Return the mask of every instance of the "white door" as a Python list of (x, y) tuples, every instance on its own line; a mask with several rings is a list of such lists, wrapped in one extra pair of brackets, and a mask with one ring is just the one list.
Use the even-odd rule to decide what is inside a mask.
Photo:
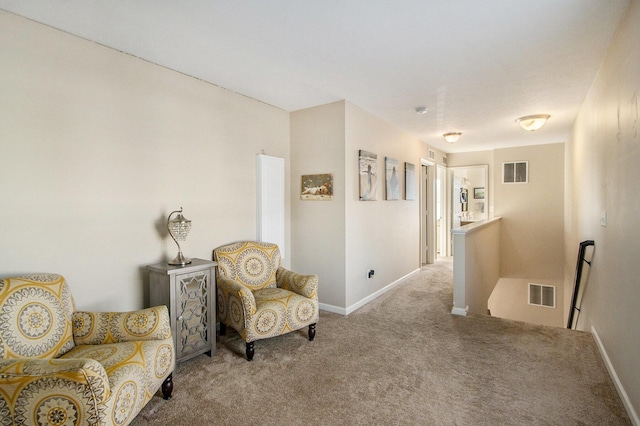
[(422, 208), (421, 219), (422, 224), (421, 228), (423, 233), (421, 237), (421, 260), (422, 264), (427, 264), (429, 261), (429, 225), (428, 202), (429, 198), (428, 196), (429, 192), (428, 177), (428, 168), (426, 165), (422, 165), (422, 178), (423, 182), (422, 189), (423, 193), (421, 198), (422, 200), (421, 204)]
[(438, 165), (436, 171), (437, 175), (436, 184), (436, 215), (435, 219), (436, 225), (436, 241), (437, 257), (444, 257), (448, 256), (447, 247), (447, 240), (448, 230), (446, 216), (446, 169), (443, 167)]

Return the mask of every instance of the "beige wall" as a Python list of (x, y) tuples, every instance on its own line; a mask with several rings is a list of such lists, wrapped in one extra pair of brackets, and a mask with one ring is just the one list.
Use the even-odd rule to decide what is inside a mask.
[[(385, 157), (390, 157), (398, 160), (403, 171), (405, 162), (413, 163), (416, 167), (416, 180), (419, 176), (420, 158), (428, 158), (427, 146), (414, 138), (352, 104), (346, 103), (346, 142), (345, 146), (346, 168), (346, 245), (347, 249), (346, 270), (347, 307), (352, 306), (373, 293), (419, 268), (420, 264), (420, 206), (417, 196), (415, 201), (398, 200), (394, 201), (386, 201), (384, 188), (385, 182)], [(378, 166), (376, 172), (378, 179), (377, 201), (359, 201), (359, 181), (358, 150), (365, 150), (378, 155)], [(367, 279), (366, 272), (370, 269), (375, 270), (375, 278), (371, 280)], [(404, 188), (404, 174), (400, 173), (401, 188)]]
[[(140, 308), (145, 302), (146, 265), (175, 256), (177, 247), (164, 232), (167, 214), (182, 206), (186, 217), (194, 221), (191, 233), (183, 246), (185, 256), (210, 259), (213, 247), (242, 238), (256, 238), (255, 157), (260, 151), (289, 160), (289, 113), (220, 88), (16, 16), (0, 11), (0, 196), (3, 212), (0, 227), (2, 258), (0, 276), (32, 272), (54, 272), (66, 275), (79, 308), (100, 310)], [(288, 195), (286, 225), (290, 220)]]
[[(383, 201), (383, 186), (379, 186), (379, 202), (359, 203), (357, 187), (357, 150), (364, 149), (379, 153), (379, 174), (383, 176), (385, 155), (415, 164), (418, 176), (421, 158), (428, 158), (428, 146), (349, 103), (336, 103), (305, 112), (288, 113), (237, 94), (5, 12), (0, 12), (0, 37), (3, 41), (0, 60), (0, 94), (4, 106), (0, 120), (0, 194), (7, 209), (2, 226), (4, 259), (0, 276), (39, 271), (63, 273), (71, 284), (78, 306), (83, 309), (135, 309), (146, 304), (146, 265), (174, 257), (177, 249), (164, 230), (167, 214), (181, 205), (194, 227), (182, 250), (188, 257), (210, 258), (212, 248), (231, 241), (255, 237), (255, 155), (261, 152), (285, 158), (287, 167), (286, 238), (293, 256), (284, 265), (322, 276), (326, 286), (320, 293), (327, 303), (346, 308), (357, 304), (419, 267), (419, 201)], [(334, 202), (299, 202), (299, 187), (301, 174), (334, 172)], [(366, 269), (376, 269), (374, 280), (366, 280)], [(320, 225), (309, 239), (309, 228)], [(436, 150), (436, 160), (444, 155)]]
[[(563, 272), (564, 264), (563, 216), (564, 208), (564, 144), (556, 143), (449, 155), (449, 166), (456, 167), (489, 164), (489, 194), (494, 216), (501, 217), (500, 258), (500, 280), (491, 297), (490, 308), (493, 315), (501, 317), (547, 325), (562, 326), (565, 296)], [(531, 307), (526, 302), (526, 287), (528, 282), (556, 285), (558, 303), (556, 309)], [(502, 184), (502, 163), (510, 161), (529, 161), (529, 182), (525, 184)]]
[[(292, 265), (295, 270), (302, 273), (314, 273), (320, 276), (319, 295), (320, 303), (342, 307), (346, 307), (345, 270), (345, 126), (345, 102), (338, 102), (299, 111), (291, 113), (291, 205), (293, 221), (292, 228)], [(300, 197), (302, 175), (333, 173), (334, 198), (330, 201), (302, 201)]]
[[(449, 166), (456, 167), (489, 164), (490, 202), (493, 207), (493, 215), (502, 217), (501, 242), (501, 277), (553, 279), (562, 287), (564, 258), (563, 243), (564, 181), (564, 143), (538, 145), (449, 155)], [(502, 163), (510, 161), (529, 161), (529, 184), (502, 184)]]
[(492, 217), (494, 193), (494, 151), (475, 151), (473, 152), (448, 154), (448, 167), (460, 167), (482, 165), (488, 165), (488, 176), (489, 182), (486, 194), (488, 195), (488, 204), (485, 208), (489, 217)]
[[(640, 251), (640, 189), (640, 105), (638, 99), (640, 84), (640, 7), (637, 1), (633, 1), (615, 37), (606, 59), (580, 111), (575, 126), (572, 140), (566, 147), (567, 179), (567, 212), (565, 216), (565, 279), (568, 284), (573, 282), (579, 242), (589, 239), (595, 240), (595, 251), (591, 271), (585, 285), (585, 292), (578, 324), (580, 329), (594, 332), (599, 337), (626, 403), (633, 413), (635, 423), (640, 424), (638, 413), (640, 409), (640, 370), (637, 366), (640, 359), (640, 263), (637, 256)], [(600, 226), (601, 212), (607, 212), (607, 227)]]
[[(418, 181), (421, 158), (427, 159), (430, 147), (348, 102), (337, 102), (291, 113), (292, 200), (293, 268), (304, 272), (317, 273), (321, 279), (319, 294), (322, 307), (338, 312), (349, 313), (403, 277), (420, 268), (420, 217), (418, 193), (415, 201), (384, 201), (384, 157), (388, 156), (398, 160), (402, 171), (399, 175), (401, 186), (404, 190), (404, 161), (416, 165), (416, 177)], [(358, 151), (362, 149), (378, 154), (378, 184), (377, 201), (359, 202), (359, 188)], [(301, 174), (334, 173), (334, 201), (299, 201), (300, 180)], [(375, 271), (374, 279), (367, 279), (366, 273), (370, 268)], [(441, 159), (444, 153), (436, 151), (436, 159)]]
[[(501, 248), (501, 277), (516, 278), (526, 278), (531, 277), (556, 280), (562, 286), (563, 276), (563, 220), (564, 198), (564, 144), (541, 145), (495, 150), (494, 157), (494, 215), (502, 217)], [(502, 163), (511, 161), (529, 161), (529, 182), (525, 184), (502, 184)]]
[[(563, 306), (564, 308), (564, 302), (563, 287), (557, 287), (557, 280), (548, 280), (535, 278), (531, 279), (507, 278), (501, 278), (497, 283), (495, 288), (489, 299), (489, 307), (492, 316), (548, 326), (559, 327), (565, 327)], [(556, 286), (556, 308), (551, 308), (531, 305), (528, 303), (529, 293), (528, 283), (532, 283)]]
[(454, 294), (454, 306), (451, 312), (458, 315), (464, 315), (468, 313), (486, 315), (488, 307), (488, 301), (499, 278), (500, 260), (500, 233), (501, 223), (500, 219), (495, 218), (476, 223), (452, 230), (454, 250), (453, 270)]

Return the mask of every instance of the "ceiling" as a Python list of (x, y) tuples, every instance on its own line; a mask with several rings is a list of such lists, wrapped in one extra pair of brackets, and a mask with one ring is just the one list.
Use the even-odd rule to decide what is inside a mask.
[[(319, 1), (283, 0), (0, 0), (0, 8), (206, 81), (288, 111), (293, 111), (344, 99), (398, 127), (440, 150), (451, 153), (566, 141), (579, 108), (605, 56), (610, 41), (631, 0), (445, 0), (325, 0)], [(552, 115), (546, 126), (535, 132), (525, 132), (514, 122), (518, 116), (543, 113)], [(463, 137), (454, 144), (445, 143), (442, 133), (459, 130)], [(427, 115), (415, 114), (415, 107), (428, 107)]]

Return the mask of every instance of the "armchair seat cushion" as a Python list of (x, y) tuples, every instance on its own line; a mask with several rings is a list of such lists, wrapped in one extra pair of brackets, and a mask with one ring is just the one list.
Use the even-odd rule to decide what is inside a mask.
[(279, 288), (267, 288), (254, 291), (254, 295), (256, 303), (256, 313), (252, 319), (252, 325), (247, 331), (246, 342), (280, 335), (293, 330), (297, 330), (317, 322), (318, 315), (317, 306), (312, 300), (288, 290)]
[(173, 348), (171, 338), (166, 341), (136, 341), (95, 345), (79, 345), (64, 355), (61, 359), (76, 358), (88, 358), (99, 362), (104, 368), (107, 374), (112, 397), (106, 401), (104, 412), (109, 424), (126, 424), (138, 413), (149, 399), (153, 396), (173, 367)]
[(108, 377), (103, 367), (98, 361), (84, 358), (72, 359), (45, 359), (24, 358), (0, 360), (0, 420), (0, 425), (26, 424), (98, 424), (103, 415), (103, 405), (111, 396)]

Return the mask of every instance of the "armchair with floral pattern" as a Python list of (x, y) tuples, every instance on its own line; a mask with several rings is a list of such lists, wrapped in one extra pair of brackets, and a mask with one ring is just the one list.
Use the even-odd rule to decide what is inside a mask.
[(319, 318), (318, 287), (318, 276), (300, 274), (281, 267), (281, 258), (278, 246), (272, 243), (249, 241), (243, 241), (219, 247), (214, 250), (214, 260), (218, 262), (217, 293), (218, 316), (220, 321), (220, 334), (225, 335), (226, 326), (230, 326), (237, 331), (246, 343), (246, 359), (252, 361), (254, 354), (254, 341), (281, 335), (293, 331), (308, 327), (308, 339), (313, 342), (316, 331), (316, 324)]
[(175, 364), (175, 355), (167, 308), (162, 306), (131, 312), (89, 312), (75, 311), (73, 298), (64, 277), (53, 273), (0, 279), (0, 425), (127, 425), (161, 387), (165, 399), (170, 398), (173, 386), (171, 376)]

